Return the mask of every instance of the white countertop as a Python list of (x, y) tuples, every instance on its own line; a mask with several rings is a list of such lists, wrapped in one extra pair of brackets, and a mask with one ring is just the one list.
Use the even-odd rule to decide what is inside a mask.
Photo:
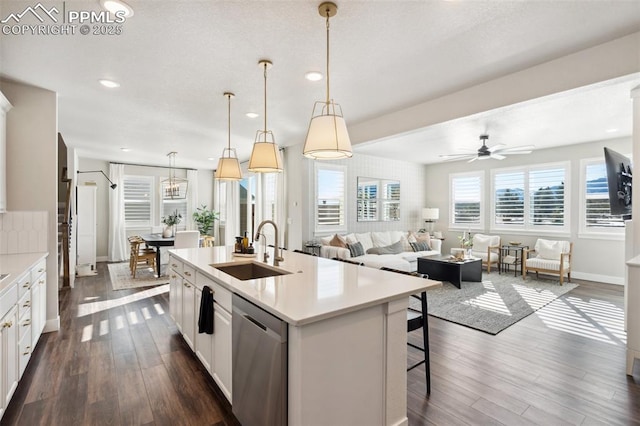
[(26, 272), (47, 256), (47, 252), (43, 252), (39, 253), (32, 253), (16, 254), (0, 255), (0, 274), (4, 274), (6, 273), (10, 274), (9, 276), (0, 282), (0, 294)]
[[(295, 326), (302, 325), (387, 302), (421, 292), (429, 288), (441, 286), (441, 282), (405, 275), (287, 251), (283, 251), (284, 260), (276, 267), (292, 273), (286, 275), (241, 281), (211, 266), (212, 264), (255, 261), (261, 263), (262, 256), (259, 252), (256, 258), (236, 257), (232, 255), (232, 247), (219, 247), (192, 249), (172, 249), (171, 253), (229, 290), (246, 298), (262, 308)], [(269, 249), (271, 254), (268, 264), (273, 267), (273, 250)]]

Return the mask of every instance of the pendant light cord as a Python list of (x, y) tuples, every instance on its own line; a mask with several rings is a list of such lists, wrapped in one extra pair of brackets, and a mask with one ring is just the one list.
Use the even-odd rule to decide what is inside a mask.
[(330, 102), (330, 88), (329, 79), (330, 81), (329, 74), (329, 63), (330, 59), (329, 52), (329, 35), (330, 31), (329, 16), (329, 11), (327, 8), (326, 13), (326, 38), (327, 42), (326, 65), (327, 69), (326, 76), (326, 91), (327, 93), (326, 102), (328, 106)]
[(230, 104), (231, 95), (227, 95), (228, 101), (228, 151), (229, 159), (231, 155), (230, 154), (231, 150), (230, 145), (230, 131), (231, 127)]
[(264, 130), (266, 136), (267, 130), (267, 62), (265, 62), (264, 65), (264, 118)]

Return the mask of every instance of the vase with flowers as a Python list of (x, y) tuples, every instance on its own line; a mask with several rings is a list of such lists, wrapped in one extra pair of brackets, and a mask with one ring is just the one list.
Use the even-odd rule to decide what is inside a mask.
[(462, 236), (458, 236), (458, 238), (460, 242), (460, 247), (465, 250), (465, 255), (467, 258), (471, 257), (471, 252), (473, 245), (473, 240), (472, 235), (470, 231), (465, 231)]
[(162, 216), (162, 223), (165, 224), (165, 228), (163, 231), (163, 237), (167, 238), (175, 236), (175, 228), (181, 221), (182, 217), (180, 213), (176, 210), (167, 216)]

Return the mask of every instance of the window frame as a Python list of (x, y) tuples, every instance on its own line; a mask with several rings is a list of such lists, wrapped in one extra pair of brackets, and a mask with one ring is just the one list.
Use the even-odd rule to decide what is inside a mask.
[[(611, 240), (617, 240), (621, 241), (625, 239), (625, 231), (624, 220), (621, 227), (591, 227), (587, 226), (586, 213), (586, 206), (587, 196), (586, 192), (587, 182), (587, 166), (595, 164), (605, 164), (605, 158), (595, 157), (580, 160), (580, 195), (579, 200), (580, 212), (578, 238), (585, 238)], [(609, 199), (607, 191), (607, 201)], [(605, 178), (606, 176), (606, 167), (605, 169)]]
[[(453, 173), (449, 174), (449, 224), (448, 226), (450, 230), (474, 230), (476, 231), (484, 229), (485, 217), (485, 173), (484, 169), (479, 171)], [(478, 223), (455, 223), (455, 200), (453, 192), (455, 179), (472, 178), (479, 178), (479, 216)]]
[[(509, 232), (521, 234), (539, 234), (565, 236), (571, 235), (571, 161), (563, 161), (561, 162), (545, 163), (530, 165), (500, 168), (495, 168), (490, 170), (490, 191), (491, 203), (489, 229), (491, 233)], [(531, 173), (547, 169), (553, 169), (556, 168), (563, 168), (564, 172), (563, 222), (563, 226), (547, 225), (535, 225), (531, 224)], [(495, 220), (496, 214), (495, 193), (496, 195), (496, 183), (495, 179), (497, 174), (523, 172), (524, 174), (524, 218), (523, 223), (515, 225), (496, 224)]]
[[(348, 216), (348, 202), (347, 179), (348, 179), (346, 166), (342, 165), (314, 162), (314, 174), (313, 178), (314, 184), (314, 194), (312, 202), (313, 207), (312, 214), (315, 234), (343, 233), (347, 231)], [(342, 206), (341, 210), (342, 214), (342, 223), (338, 225), (320, 225), (318, 222), (318, 210), (319, 184), (318, 175), (321, 170), (328, 170), (341, 172), (343, 180)]]
[[(147, 180), (149, 184), (149, 191), (150, 195), (149, 200), (149, 215), (148, 222), (145, 223), (139, 222), (132, 223), (126, 220), (126, 214), (125, 217), (125, 229), (130, 230), (134, 230), (147, 229), (153, 226), (155, 219), (154, 215), (155, 211), (156, 198), (155, 183), (155, 177), (148, 175), (125, 174), (124, 179), (123, 192), (126, 185), (127, 178), (143, 180)], [(125, 212), (127, 202), (123, 194), (123, 201)]]

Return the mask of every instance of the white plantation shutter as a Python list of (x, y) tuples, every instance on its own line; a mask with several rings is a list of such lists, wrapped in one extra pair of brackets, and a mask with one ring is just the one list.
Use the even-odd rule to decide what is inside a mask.
[(549, 168), (530, 170), (529, 175), (529, 201), (530, 205), (529, 224), (533, 226), (554, 226), (563, 227), (565, 223), (565, 173), (566, 171), (564, 167), (552, 167)]
[(452, 216), (452, 225), (481, 225), (482, 210), (481, 206), (483, 181), (481, 173), (452, 176), (451, 180)]
[(525, 175), (524, 171), (506, 171), (494, 173), (494, 204), (495, 208), (494, 225), (524, 225), (524, 216)]
[(621, 216), (611, 216), (610, 209), (606, 168), (604, 161), (592, 162), (587, 164), (585, 172), (584, 201), (585, 203), (583, 207), (584, 216), (583, 218), (586, 228), (593, 231), (600, 227), (602, 231), (608, 228), (624, 228), (624, 223)]
[(318, 165), (316, 162), (316, 203), (315, 214), (316, 232), (329, 231), (334, 232), (345, 229), (345, 171), (344, 166), (330, 165)]
[(182, 218), (180, 222), (176, 227), (176, 230), (185, 230), (188, 222), (187, 218), (187, 199), (164, 200), (163, 198), (162, 205), (161, 219), (170, 215), (177, 211), (181, 216)]
[(153, 176), (124, 176), (124, 195), (125, 221), (127, 227), (146, 227), (151, 226), (152, 198)]

